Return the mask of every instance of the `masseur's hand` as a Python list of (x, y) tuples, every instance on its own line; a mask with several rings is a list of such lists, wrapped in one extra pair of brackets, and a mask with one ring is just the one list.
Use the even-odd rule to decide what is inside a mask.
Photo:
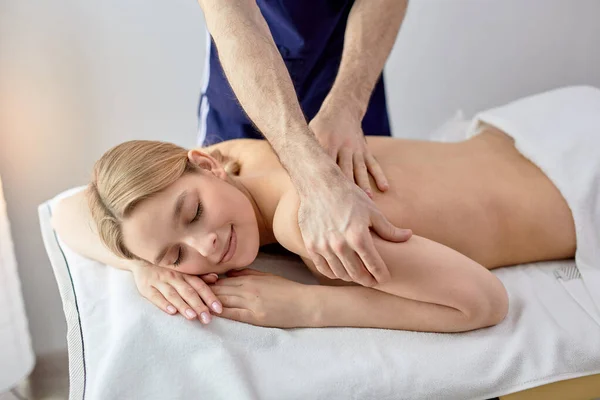
[(219, 278), (216, 274), (210, 274), (199, 276), (185, 274), (164, 268), (148, 264), (142, 265), (140, 264), (131, 268), (137, 288), (141, 295), (158, 307), (169, 314), (174, 314), (178, 312), (190, 320), (197, 318), (207, 325), (212, 319), (207, 304), (215, 313), (221, 313), (222, 305), (206, 283), (214, 284)]
[(237, 271), (231, 271), (227, 273), (228, 278), (223, 278), (210, 287), (223, 303), (223, 311), (220, 316), (230, 319), (260, 326), (285, 328), (302, 327), (310, 327), (312, 311), (309, 305), (310, 301), (307, 286), (284, 278), (279, 276), (251, 269), (245, 269)]
[(372, 194), (368, 174), (372, 175), (378, 189), (383, 192), (389, 189), (389, 185), (384, 173), (374, 156), (369, 151), (361, 125), (362, 118), (360, 113), (354, 112), (347, 108), (332, 108), (324, 105), (310, 123), (309, 126), (315, 135), (320, 144), (339, 166), (349, 180), (353, 181), (372, 198)]
[(321, 168), (319, 174), (314, 173), (312, 168), (307, 168), (306, 174), (311, 183), (309, 190), (298, 190), (300, 201), (298, 213), (298, 222), (305, 247), (317, 270), (328, 278), (354, 282), (367, 287), (388, 281), (391, 277), (388, 269), (374, 245), (370, 228), (383, 239), (394, 242), (404, 242), (412, 236), (412, 230), (398, 228), (391, 224), (373, 202), (361, 189), (346, 179), (338, 168), (333, 168)]

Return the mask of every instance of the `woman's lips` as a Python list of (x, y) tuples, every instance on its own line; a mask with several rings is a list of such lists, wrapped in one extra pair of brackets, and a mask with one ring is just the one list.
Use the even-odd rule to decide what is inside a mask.
[(227, 249), (220, 263), (223, 263), (228, 261), (232, 258), (235, 253), (237, 245), (237, 236), (234, 228), (233, 225), (232, 225), (228, 242)]

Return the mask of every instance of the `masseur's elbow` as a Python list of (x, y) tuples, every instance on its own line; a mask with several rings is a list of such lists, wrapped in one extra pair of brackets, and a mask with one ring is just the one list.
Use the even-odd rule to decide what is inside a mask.
[(466, 317), (469, 330), (479, 329), (496, 325), (503, 321), (508, 312), (509, 303), (507, 291), (501, 281), (494, 276), (487, 284), (479, 287), (472, 291), (469, 302), (470, 303), (465, 305), (463, 311)]

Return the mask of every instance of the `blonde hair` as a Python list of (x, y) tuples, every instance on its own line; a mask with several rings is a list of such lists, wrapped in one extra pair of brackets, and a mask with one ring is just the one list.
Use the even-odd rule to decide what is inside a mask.
[[(126, 248), (123, 239), (122, 222), (140, 202), (165, 189), (186, 173), (195, 171), (197, 167), (188, 160), (186, 149), (171, 143), (145, 140), (134, 140), (117, 145), (106, 152), (94, 165), (92, 180), (87, 189), (88, 204), (101, 241), (115, 254), (125, 259), (140, 259)], [(210, 153), (223, 167), (228, 174), (239, 175), (240, 164), (223, 156), (217, 149)]]

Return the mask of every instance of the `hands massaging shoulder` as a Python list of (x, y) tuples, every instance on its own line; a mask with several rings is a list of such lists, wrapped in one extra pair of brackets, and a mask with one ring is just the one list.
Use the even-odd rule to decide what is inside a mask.
[[(374, 243), (391, 274), (391, 281), (368, 288), (321, 275), (308, 258), (297, 223), (298, 199), (290, 180), (265, 141), (243, 139), (188, 152), (170, 145), (149, 142), (127, 143), (111, 150), (97, 163), (95, 180), (89, 191), (64, 200), (55, 214), (54, 225), (67, 244), (84, 255), (124, 269), (136, 263), (115, 256), (101, 246), (96, 233), (85, 232), (90, 218), (84, 196), (91, 196), (93, 214), (103, 240), (116, 255), (160, 266), (164, 270), (197, 275), (243, 268), (255, 259), (259, 246), (276, 241), (301, 257), (323, 286), (306, 286), (267, 274), (251, 273), (221, 280), (211, 288), (224, 305), (222, 316), (264, 326), (354, 326), (444, 332), (466, 331), (496, 324), (506, 316), (508, 299), (502, 283), (487, 269), (520, 263), (573, 257), (575, 250), (575, 231), (571, 213), (560, 193), (542, 172), (518, 153), (509, 137), (489, 126), (478, 135), (461, 143), (439, 143), (375, 137), (367, 138), (370, 149), (389, 178), (390, 191), (373, 194), (376, 204), (393, 224), (411, 228), (415, 235), (405, 243), (391, 243), (374, 236)], [(219, 161), (207, 153), (215, 151), (239, 163), (239, 176), (227, 175)], [(250, 289), (263, 301), (239, 300), (246, 298), (238, 291)], [(178, 171), (163, 167), (173, 161), (169, 157), (179, 158)], [(153, 267), (146, 266), (131, 270), (136, 274)]]

